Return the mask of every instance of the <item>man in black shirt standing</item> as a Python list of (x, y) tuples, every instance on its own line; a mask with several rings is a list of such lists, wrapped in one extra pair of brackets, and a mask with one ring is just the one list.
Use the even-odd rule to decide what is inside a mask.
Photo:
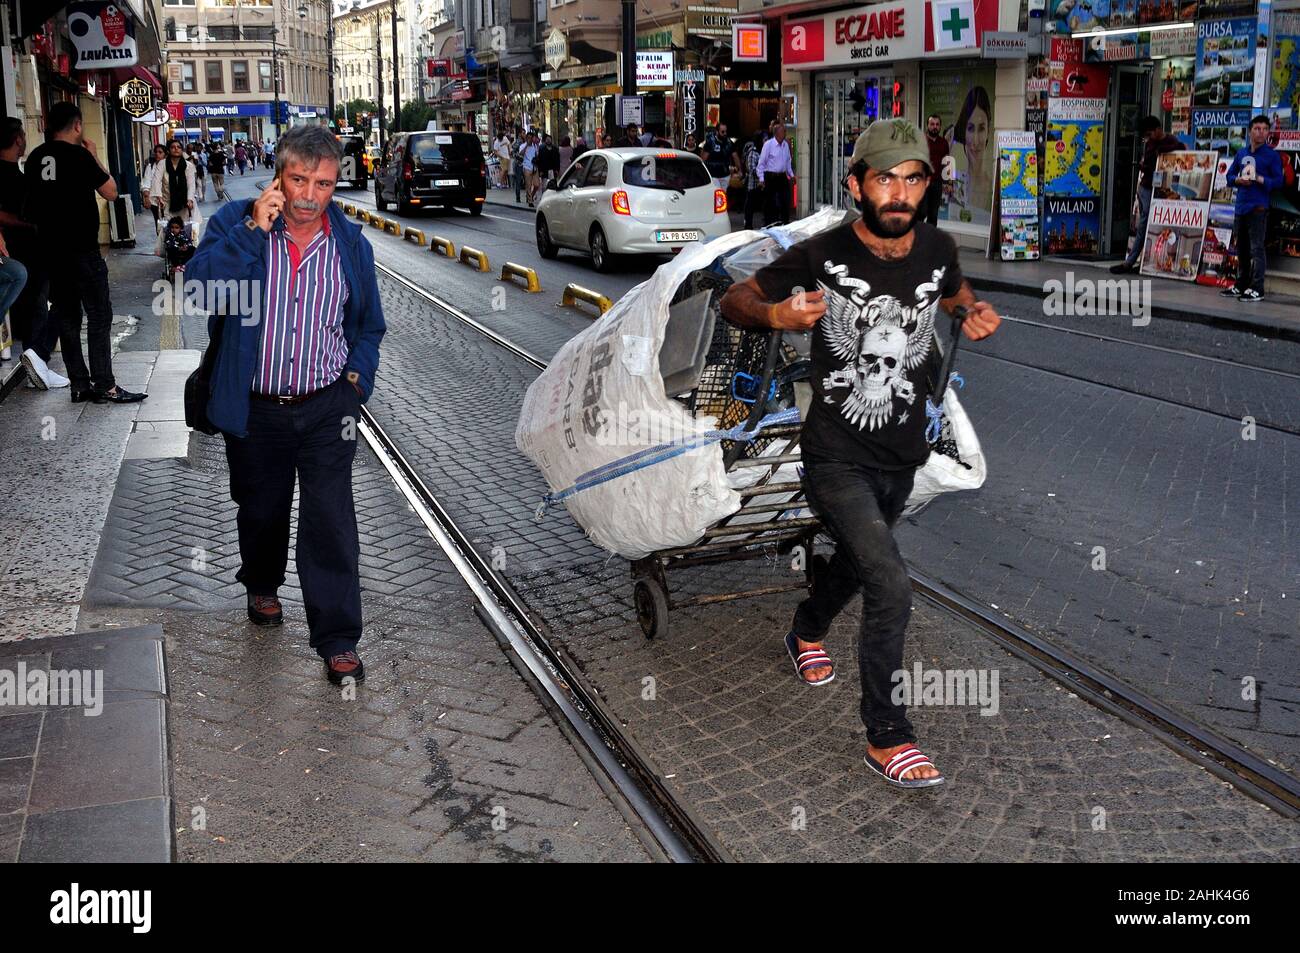
[[(95, 144), (83, 135), (82, 113), (73, 103), (59, 102), (50, 107), (46, 119), (46, 142), (31, 153), (26, 165), (27, 219), (37, 225), (36, 252), (47, 274), (58, 276), (50, 285), (48, 321), (60, 328), (64, 361), (71, 379), (71, 401), (129, 403), (143, 400), (147, 395), (128, 391), (116, 385), (112, 369), (111, 346), (112, 307), (109, 292), (107, 267), (99, 250), (100, 213), (95, 193), (112, 202), (118, 194), (115, 182), (99, 161)], [(84, 304), (88, 323), (89, 371), (81, 351), (80, 332)], [(48, 338), (45, 328), (36, 328), (33, 337)]]
[(1138, 130), (1144, 141), (1138, 186), (1139, 216), (1133, 243), (1124, 261), (1111, 267), (1110, 272), (1118, 274), (1138, 272), (1145, 241), (1153, 195), (1153, 183), (1156, 163), (1159, 156), (1168, 152), (1182, 150), (1182, 144), (1177, 138), (1164, 132), (1162, 121), (1156, 116), (1148, 115), (1141, 120)]
[(894, 700), (895, 673), (902, 671), (904, 636), (912, 605), (908, 572), (891, 532), (912, 488), (915, 471), (928, 458), (926, 402), (939, 356), (934, 334), (937, 309), (967, 308), (963, 332), (974, 341), (992, 334), (1001, 320), (989, 304), (978, 301), (962, 277), (953, 239), (919, 219), (932, 169), (921, 131), (905, 119), (876, 120), (857, 140), (850, 164), (848, 188), (863, 217), (798, 243), (751, 278), (730, 288), (722, 302), (723, 314), (740, 326), (814, 331), (811, 354), (814, 398), (802, 435), (805, 492), (811, 506), (838, 542), (827, 571), (815, 575), (812, 593), (798, 608), (785, 642), (801, 682), (823, 686), (835, 676), (833, 666), (821, 643), (833, 620), (859, 590), (864, 595), (858, 653), (863, 694), (861, 712), (868, 736), (867, 765), (896, 787), (928, 787), (942, 783), (942, 776), (917, 746), (905, 705)]
[(45, 298), (47, 279), (41, 272), (34, 248), (35, 230), (23, 217), (26, 189), (24, 175), (17, 162), (26, 153), (26, 137), (22, 122), (15, 118), (9, 118), (0, 123), (0, 225), (9, 254), (27, 270), (27, 280), (21, 292), (11, 306), (15, 337), (21, 338), (26, 348), (21, 359), (32, 385), (42, 389), (69, 386), (68, 379), (48, 368), (44, 363), (54, 342), (50, 340), (44, 350), (45, 358), (37, 358), (33, 328), (46, 326), (44, 319), (47, 303)]

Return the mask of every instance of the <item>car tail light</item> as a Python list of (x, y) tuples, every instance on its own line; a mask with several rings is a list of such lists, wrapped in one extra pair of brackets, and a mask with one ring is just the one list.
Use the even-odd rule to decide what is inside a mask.
[(480, 173), (482, 177), (487, 177), (487, 166), (485, 161), (481, 161), (480, 166)]
[(728, 207), (726, 190), (720, 189), (715, 189), (714, 196), (714, 208), (715, 214), (719, 213), (726, 212)]
[(403, 179), (410, 180), (413, 178), (414, 168), (411, 160), (406, 160), (403, 165)]
[(631, 215), (628, 193), (623, 190), (617, 190), (612, 194), (611, 201), (612, 209), (615, 214), (626, 215)]

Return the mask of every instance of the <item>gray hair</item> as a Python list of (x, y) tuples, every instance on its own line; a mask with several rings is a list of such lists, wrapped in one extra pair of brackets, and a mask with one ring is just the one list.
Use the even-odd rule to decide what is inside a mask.
[(341, 167), (343, 152), (342, 147), (335, 135), (326, 126), (316, 125), (304, 125), (292, 128), (281, 137), (275, 148), (276, 154), (275, 172), (277, 176), (282, 174), (289, 160), (296, 160), (310, 169), (315, 169), (322, 160), (331, 160)]

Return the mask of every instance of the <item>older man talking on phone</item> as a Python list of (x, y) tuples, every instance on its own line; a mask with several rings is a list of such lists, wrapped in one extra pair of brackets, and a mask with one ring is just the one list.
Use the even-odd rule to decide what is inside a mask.
[(210, 221), (202, 243), (186, 268), (186, 287), (207, 289), (211, 346), (217, 346), (206, 416), (225, 436), (232, 497), (237, 505), (241, 565), (236, 579), (246, 587), (248, 619), (258, 625), (281, 625), (283, 617), (276, 591), (284, 584), (295, 476), (300, 490), (296, 559), (313, 649), (324, 659), (327, 678), (337, 684), (364, 679), (364, 668), (356, 650), (362, 631), (358, 538), (351, 481), (360, 407), (372, 392), (385, 327), (370, 244), (332, 202), (343, 154), (337, 138), (323, 125), (291, 129), (279, 142), (275, 178), (255, 202), (229, 203)]

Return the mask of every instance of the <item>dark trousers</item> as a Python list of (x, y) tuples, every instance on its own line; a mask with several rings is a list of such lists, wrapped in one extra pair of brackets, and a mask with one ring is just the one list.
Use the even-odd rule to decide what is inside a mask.
[(755, 188), (746, 190), (743, 212), (744, 216), (744, 226), (746, 230), (753, 229), (755, 213), (759, 211), (763, 201), (764, 195), (763, 190)]
[(922, 210), (924, 220), (931, 225), (937, 225), (939, 212), (942, 205), (943, 191), (943, 182), (937, 175), (933, 175), (927, 188), (924, 199), (924, 206)]
[(363, 631), (359, 571), (359, 544), (352, 489), (352, 473), (361, 403), (353, 385), (342, 378), (299, 405), (284, 405), (251, 399), (247, 438), (225, 437), (232, 498), (236, 504), (241, 566), (236, 578), (251, 595), (274, 595), (285, 580), (295, 475), (300, 489), (296, 559), (310, 633), (310, 645), (323, 659), (355, 649)]
[(785, 174), (768, 172), (764, 178), (764, 227), (787, 223), (790, 216), (790, 180)]
[(1265, 242), (1268, 209), (1258, 209), (1235, 217), (1234, 229), (1238, 263), (1238, 276), (1235, 283), (1238, 292), (1252, 288), (1260, 294), (1264, 294), (1266, 265)]
[[(64, 361), (72, 388), (110, 391), (115, 385), (111, 356), (111, 329), (113, 312), (110, 298), (107, 266), (98, 249), (84, 252), (46, 253), (43, 257), (47, 276), (55, 276), (48, 286), (49, 308), (42, 323), (39, 312), (34, 320), (45, 326), (33, 328), (33, 348), (43, 360), (47, 360), (56, 339), (61, 342)], [(88, 370), (82, 351), (80, 337), (83, 306), (85, 311), (90, 365)]]
[(821, 642), (834, 619), (859, 591), (864, 595), (857, 653), (862, 686), (861, 715), (870, 744), (881, 749), (915, 741), (914, 730), (906, 715), (906, 705), (893, 705), (894, 674), (903, 669), (904, 638), (913, 600), (907, 568), (891, 532), (912, 488), (915, 470), (885, 471), (853, 464), (806, 460), (803, 484), (811, 507), (838, 542), (829, 566), (815, 574), (812, 594), (797, 607), (792, 630), (804, 642)]

